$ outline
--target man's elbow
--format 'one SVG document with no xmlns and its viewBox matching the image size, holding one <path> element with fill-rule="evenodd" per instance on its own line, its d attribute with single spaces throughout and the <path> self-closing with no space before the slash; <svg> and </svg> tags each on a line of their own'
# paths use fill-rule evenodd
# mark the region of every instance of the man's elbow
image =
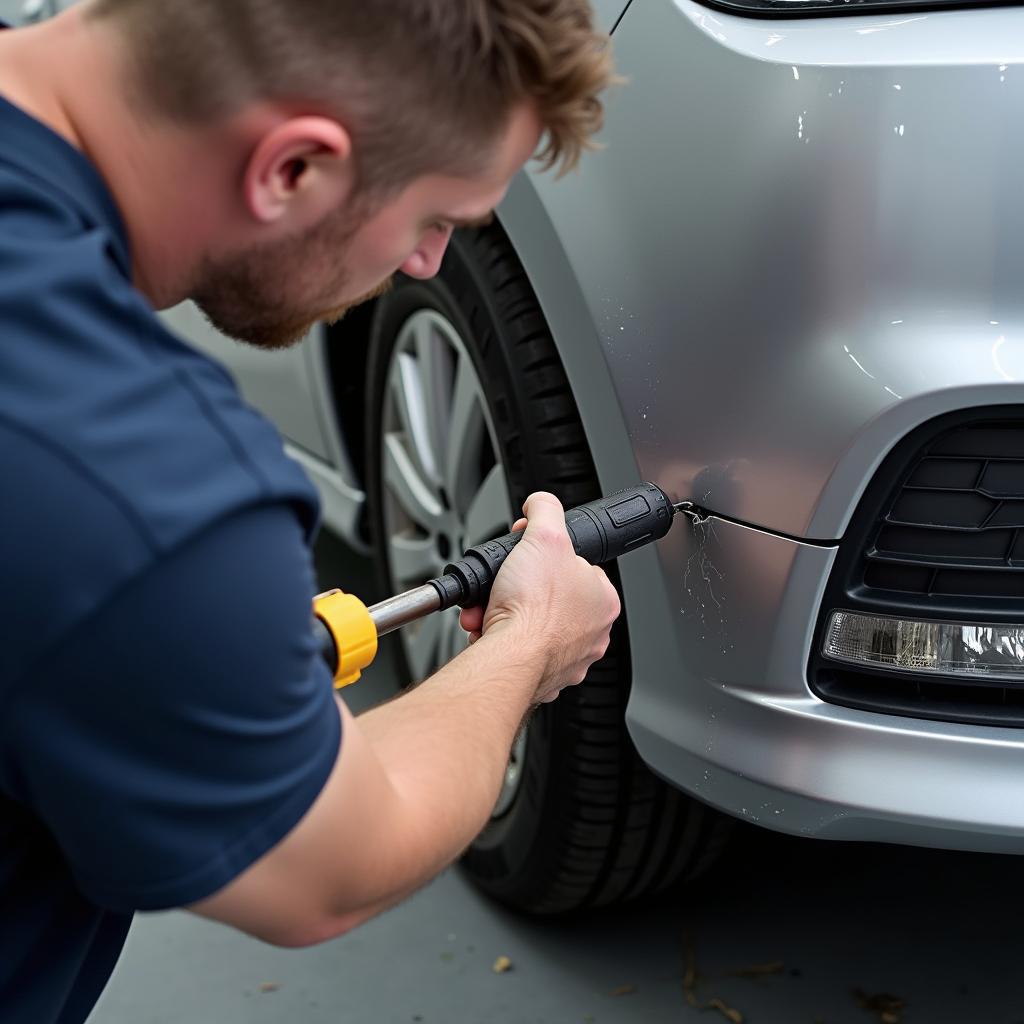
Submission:
<svg viewBox="0 0 1024 1024">
<path fill-rule="evenodd" d="M 253 937 L 275 947 L 290 949 L 298 949 L 312 947 L 345 935 L 373 916 L 371 912 L 360 912 L 356 911 L 339 916 L 327 916 L 305 921 L 282 923 L 262 923 L 256 926 L 242 929 Z"/>
<path fill-rule="evenodd" d="M 247 905 L 223 905 L 213 901 L 188 908 L 200 916 L 222 923 L 269 945 L 282 948 L 298 949 L 317 945 L 346 934 L 373 916 L 375 911 L 371 909 L 346 910 L 342 911 L 305 905 L 296 900 L 288 907 L 264 905 L 257 909 Z"/>
</svg>

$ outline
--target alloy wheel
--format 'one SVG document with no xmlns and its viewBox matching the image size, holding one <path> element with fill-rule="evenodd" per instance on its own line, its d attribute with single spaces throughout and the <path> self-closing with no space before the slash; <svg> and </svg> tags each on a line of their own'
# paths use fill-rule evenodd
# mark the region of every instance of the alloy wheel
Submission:
<svg viewBox="0 0 1024 1024">
<path fill-rule="evenodd" d="M 456 327 L 438 311 L 423 308 L 407 319 L 398 333 L 388 369 L 383 413 L 381 446 L 384 519 L 389 577 L 395 593 L 411 589 L 442 573 L 444 565 L 459 557 L 466 548 L 506 532 L 510 528 L 512 503 L 481 378 Z M 458 609 L 426 617 L 401 631 L 401 640 L 409 668 L 415 681 L 422 680 L 465 648 L 467 640 L 459 624 Z M 514 748 L 494 815 L 506 813 L 518 791 L 527 736 L 524 729 Z"/>
</svg>

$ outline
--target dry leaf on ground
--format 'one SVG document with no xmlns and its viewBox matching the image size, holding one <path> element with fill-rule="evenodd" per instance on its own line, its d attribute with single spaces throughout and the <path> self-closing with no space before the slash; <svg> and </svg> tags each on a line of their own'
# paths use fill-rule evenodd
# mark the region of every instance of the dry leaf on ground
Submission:
<svg viewBox="0 0 1024 1024">
<path fill-rule="evenodd" d="M 725 1004 L 721 999 L 714 998 L 707 1004 L 707 1008 L 718 1010 L 721 1013 L 733 1024 L 743 1024 L 744 1019 L 742 1013 L 738 1010 Z"/>
<path fill-rule="evenodd" d="M 863 1009 L 877 1015 L 882 1024 L 900 1024 L 902 1017 L 902 1012 L 906 1006 L 905 1000 L 889 993 L 868 994 L 859 988 L 855 988 L 853 994 L 859 1006 Z"/>
<path fill-rule="evenodd" d="M 697 996 L 697 987 L 700 976 L 696 961 L 695 947 L 691 936 L 687 935 L 684 939 L 684 966 L 683 989 L 686 1000 L 690 1006 L 702 1011 L 715 1010 L 722 1014 L 733 1024 L 743 1024 L 744 1018 L 740 1011 L 727 1005 L 724 1001 L 718 998 L 714 998 L 703 1004 Z"/>
</svg>

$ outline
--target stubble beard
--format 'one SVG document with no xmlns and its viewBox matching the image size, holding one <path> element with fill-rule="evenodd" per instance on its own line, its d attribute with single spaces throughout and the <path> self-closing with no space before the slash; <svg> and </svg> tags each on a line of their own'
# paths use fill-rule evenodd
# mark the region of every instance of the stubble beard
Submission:
<svg viewBox="0 0 1024 1024">
<path fill-rule="evenodd" d="M 267 351 L 282 350 L 301 342 L 317 323 L 337 323 L 351 309 L 385 293 L 392 286 L 390 279 L 363 295 L 340 304 L 332 303 L 335 296 L 343 294 L 351 275 L 344 269 L 352 240 L 363 220 L 341 212 L 301 238 L 288 239 L 232 256 L 205 260 L 190 296 L 214 328 L 232 338 Z M 341 268 L 327 286 L 313 288 L 309 283 L 314 274 L 322 281 L 322 267 L 327 264 Z M 306 275 L 301 268 L 312 268 Z"/>
</svg>

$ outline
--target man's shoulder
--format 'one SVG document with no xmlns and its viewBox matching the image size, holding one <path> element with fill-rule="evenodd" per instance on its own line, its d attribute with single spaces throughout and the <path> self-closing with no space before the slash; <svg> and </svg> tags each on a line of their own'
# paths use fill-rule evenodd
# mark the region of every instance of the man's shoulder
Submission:
<svg viewBox="0 0 1024 1024">
<path fill-rule="evenodd" d="M 244 402 L 226 370 L 170 332 L 119 268 L 105 229 L 75 221 L 41 190 L 39 210 L 12 210 L 3 203 L 0 185 L 0 363 L 0 415 L 11 428 L 62 454 L 66 462 L 139 513 L 158 548 L 177 545 L 209 513 L 215 518 L 228 506 L 279 499 L 315 505 L 315 493 L 303 474 L 284 454 L 282 438 L 273 426 Z"/>
<path fill-rule="evenodd" d="M 0 452 L 0 472 L 11 485 L 0 490 L 0 548 L 8 589 L 18 591 L 14 618 L 25 617 L 24 628 L 44 635 L 43 619 L 55 626 L 86 614 L 122 583 L 220 521 L 250 507 L 285 504 L 293 506 L 309 536 L 319 514 L 316 493 L 299 467 L 287 457 L 278 431 L 244 402 L 226 371 L 170 333 L 121 271 L 105 228 L 78 221 L 43 188 L 33 200 L 30 181 L 17 195 L 0 168 Z"/>
</svg>

